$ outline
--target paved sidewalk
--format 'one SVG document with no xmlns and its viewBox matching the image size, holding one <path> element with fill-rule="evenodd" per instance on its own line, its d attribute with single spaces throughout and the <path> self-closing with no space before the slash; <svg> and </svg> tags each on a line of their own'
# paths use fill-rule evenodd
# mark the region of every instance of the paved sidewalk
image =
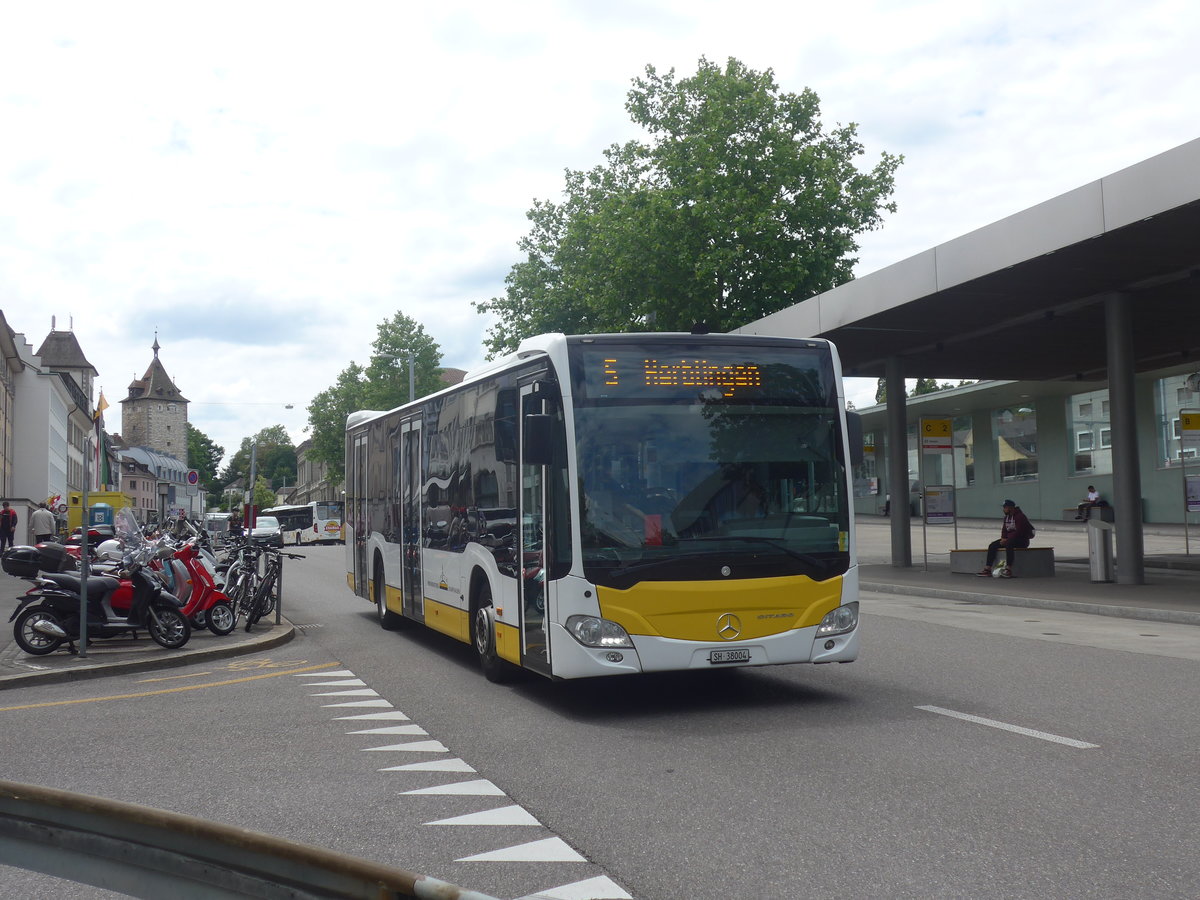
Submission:
<svg viewBox="0 0 1200 900">
<path fill-rule="evenodd" d="M 864 591 L 955 599 L 971 602 L 1034 607 L 1138 619 L 1200 625 L 1200 527 L 1187 537 L 1182 526 L 1147 525 L 1144 534 L 1146 584 L 1093 583 L 1090 578 L 1086 527 L 1081 522 L 1038 522 L 1034 546 L 1055 547 L 1056 575 L 1046 578 L 992 579 L 950 572 L 949 551 L 955 548 L 955 528 L 946 526 L 923 528 L 919 520 L 912 525 L 912 568 L 891 566 L 890 520 L 881 517 L 859 516 L 856 529 L 861 587 Z M 957 548 L 982 548 L 999 536 L 999 521 L 961 520 L 957 530 Z"/>
<path fill-rule="evenodd" d="M 207 630 L 193 630 L 189 643 L 179 650 L 168 650 L 158 645 L 143 631 L 138 638 L 102 639 L 92 642 L 88 648 L 86 658 L 70 655 L 65 648 L 44 656 L 29 656 L 15 643 L 8 617 L 30 585 L 27 581 L 5 575 L 0 577 L 0 608 L 7 612 L 0 623 L 0 690 L 39 682 L 66 682 L 120 673 L 179 667 L 201 660 L 212 660 L 242 655 L 285 644 L 295 636 L 295 628 L 285 619 L 276 626 L 274 614 L 257 624 L 248 634 L 241 625 L 227 636 L 217 636 Z"/>
</svg>

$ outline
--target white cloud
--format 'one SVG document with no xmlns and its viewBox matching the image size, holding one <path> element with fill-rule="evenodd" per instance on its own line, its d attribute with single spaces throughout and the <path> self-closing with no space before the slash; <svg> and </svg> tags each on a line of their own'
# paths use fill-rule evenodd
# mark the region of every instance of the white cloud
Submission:
<svg viewBox="0 0 1200 900">
<path fill-rule="evenodd" d="M 158 3 L 43 3 L 7 10 L 0 55 L 0 303 L 11 325 L 39 345 L 54 315 L 73 326 L 111 402 L 145 369 L 158 327 L 164 365 L 191 400 L 191 421 L 230 451 L 260 427 L 281 423 L 300 441 L 309 400 L 352 360 L 364 362 L 377 324 L 399 309 L 421 321 L 446 352 L 445 364 L 467 368 L 481 361 L 485 321 L 469 304 L 500 294 L 533 199 L 558 197 L 564 169 L 596 166 L 606 145 L 637 136 L 622 106 L 631 82 L 648 64 L 689 74 L 700 56 L 772 68 L 785 90 L 815 89 L 827 125 L 857 121 L 869 166 L 882 150 L 906 155 L 896 183 L 899 212 L 863 240 L 858 271 L 864 274 L 1196 137 L 1200 71 L 1193 62 L 1200 8 L 1173 0 L 995 4 L 869 2 L 848 7 L 703 1 L 451 3 L 433 6 L 379 2 L 348 5 L 214 2 L 197 8 Z M 860 408 L 874 399 L 872 381 L 850 392 Z"/>
</svg>

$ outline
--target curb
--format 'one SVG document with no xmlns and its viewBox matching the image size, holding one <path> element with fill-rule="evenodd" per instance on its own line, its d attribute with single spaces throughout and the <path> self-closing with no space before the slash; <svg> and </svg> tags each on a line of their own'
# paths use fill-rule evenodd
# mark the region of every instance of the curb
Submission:
<svg viewBox="0 0 1200 900">
<path fill-rule="evenodd" d="M 296 627 L 285 619 L 282 623 L 284 627 L 277 632 L 265 632 L 260 639 L 207 648 L 189 653 L 186 648 L 151 658 L 109 661 L 94 661 L 92 656 L 77 668 L 51 669 L 0 675 L 0 691 L 34 684 L 68 683 L 123 673 L 179 668 L 201 660 L 229 658 L 281 646 L 293 640 L 296 634 Z"/>
<path fill-rule="evenodd" d="M 973 603 L 1045 609 L 1186 625 L 1200 625 L 1200 613 L 1153 608 L 1133 607 L 1034 597 L 1010 596 L 875 582 L 861 582 L 859 590 L 877 593 L 888 593 L 909 596 L 920 596 Z"/>
</svg>

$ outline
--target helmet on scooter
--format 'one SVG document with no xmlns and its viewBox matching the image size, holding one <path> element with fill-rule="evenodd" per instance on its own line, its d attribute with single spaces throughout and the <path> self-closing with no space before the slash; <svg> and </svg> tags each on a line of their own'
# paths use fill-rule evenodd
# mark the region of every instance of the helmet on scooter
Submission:
<svg viewBox="0 0 1200 900">
<path fill-rule="evenodd" d="M 120 562 L 123 557 L 123 549 L 119 541 L 114 539 L 110 539 L 99 544 L 96 549 L 96 557 L 101 560 Z"/>
</svg>

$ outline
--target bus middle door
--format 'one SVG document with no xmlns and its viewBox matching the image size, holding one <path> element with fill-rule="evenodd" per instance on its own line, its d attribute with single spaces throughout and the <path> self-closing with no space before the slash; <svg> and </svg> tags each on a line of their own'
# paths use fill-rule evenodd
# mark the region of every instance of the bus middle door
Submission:
<svg viewBox="0 0 1200 900">
<path fill-rule="evenodd" d="M 401 423 L 401 500 L 402 604 L 405 615 L 424 622 L 421 549 L 422 472 L 421 461 L 421 418 L 414 418 Z"/>
</svg>

